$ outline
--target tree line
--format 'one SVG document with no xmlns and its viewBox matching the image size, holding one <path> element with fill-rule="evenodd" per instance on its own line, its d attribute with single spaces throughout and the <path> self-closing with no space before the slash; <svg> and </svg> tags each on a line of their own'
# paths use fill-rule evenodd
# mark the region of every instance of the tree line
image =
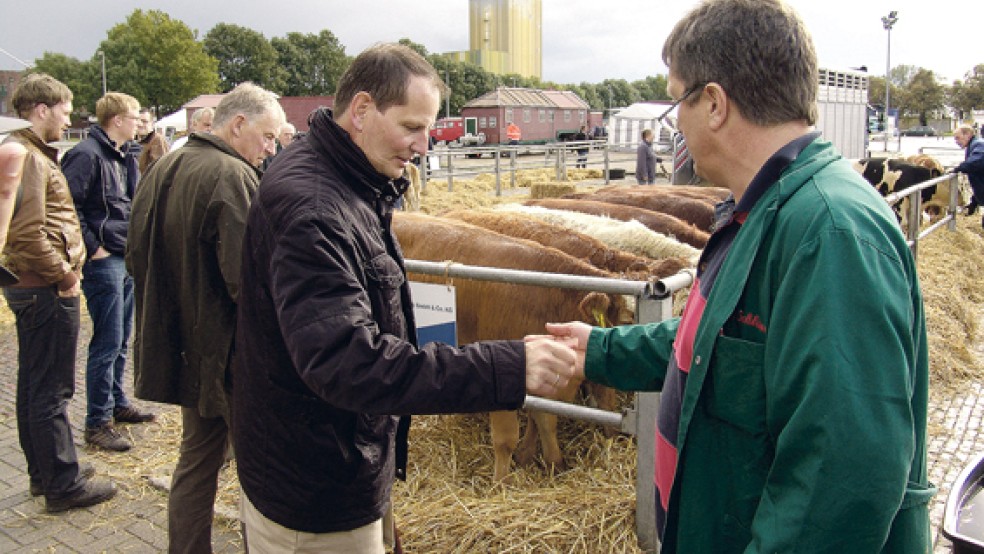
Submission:
<svg viewBox="0 0 984 554">
<path fill-rule="evenodd" d="M 338 80 L 352 59 L 334 34 L 326 29 L 316 34 L 293 32 L 269 39 L 258 31 L 228 23 L 218 23 L 201 38 L 184 23 L 161 11 L 136 9 L 123 22 L 112 26 L 96 52 L 86 61 L 47 51 L 31 71 L 46 72 L 67 84 L 75 94 L 75 106 L 80 113 L 91 113 L 102 92 L 103 62 L 108 90 L 123 91 L 136 97 L 142 105 L 154 108 L 159 114 L 170 113 L 199 94 L 225 92 L 248 80 L 284 96 L 334 95 Z M 626 106 L 639 101 L 668 100 L 665 74 L 630 82 L 624 79 L 607 79 L 599 83 L 562 84 L 518 75 L 495 75 L 476 65 L 427 51 L 423 46 L 406 38 L 399 40 L 428 58 L 450 87 L 450 115 L 457 115 L 465 103 L 502 85 L 541 89 L 572 90 L 595 110 Z M 890 106 L 900 108 L 903 116 L 919 118 L 921 124 L 941 115 L 947 106 L 956 109 L 960 118 L 969 117 L 971 110 L 984 108 L 984 64 L 979 65 L 950 86 L 940 84 L 931 70 L 901 64 L 890 71 Z M 885 78 L 872 76 L 869 82 L 869 104 L 880 106 L 884 103 Z"/>
</svg>

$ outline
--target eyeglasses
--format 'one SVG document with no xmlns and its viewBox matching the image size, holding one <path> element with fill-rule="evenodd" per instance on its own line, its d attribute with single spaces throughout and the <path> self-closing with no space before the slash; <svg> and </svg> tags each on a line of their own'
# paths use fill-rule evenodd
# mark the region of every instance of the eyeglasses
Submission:
<svg viewBox="0 0 984 554">
<path fill-rule="evenodd" d="M 658 116 L 657 121 L 662 124 L 666 124 L 671 127 L 675 128 L 675 125 L 673 125 L 668 122 L 664 122 L 668 115 L 681 103 L 696 92 L 701 91 L 707 86 L 708 82 L 700 82 L 695 84 L 686 90 L 681 97 L 671 103 L 671 104 L 662 114 Z"/>
</svg>

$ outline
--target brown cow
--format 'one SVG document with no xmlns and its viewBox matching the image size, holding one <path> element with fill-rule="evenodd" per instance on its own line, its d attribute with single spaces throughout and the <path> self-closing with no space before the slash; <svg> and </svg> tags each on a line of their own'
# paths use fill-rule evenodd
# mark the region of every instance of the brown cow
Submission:
<svg viewBox="0 0 984 554">
<path fill-rule="evenodd" d="M 699 229 L 706 232 L 710 232 L 714 218 L 714 208 L 709 202 L 676 196 L 663 192 L 652 187 L 637 187 L 653 189 L 649 191 L 635 191 L 612 189 L 585 195 L 565 195 L 561 198 L 577 198 L 633 206 L 672 215 L 686 222 L 693 224 Z"/>
<path fill-rule="evenodd" d="M 615 185 L 598 189 L 598 192 L 617 190 L 632 192 L 639 192 L 644 193 L 657 191 L 663 193 L 695 199 L 704 200 L 716 204 L 726 199 L 731 193 L 727 188 L 707 186 L 685 185 L 635 185 L 631 186 Z"/>
<path fill-rule="evenodd" d="M 574 319 L 604 326 L 631 323 L 634 318 L 622 296 L 549 287 L 537 287 L 463 279 L 457 279 L 456 284 L 458 315 L 458 337 L 461 344 L 479 340 L 518 339 L 528 334 L 542 334 L 546 322 Z M 413 213 L 394 213 L 393 227 L 407 259 L 457 262 L 462 264 L 602 277 L 613 275 L 558 250 L 527 240 L 508 237 L 464 222 Z M 502 481 L 508 474 L 512 455 L 519 443 L 519 422 L 516 412 L 493 412 L 490 416 L 494 454 L 494 478 Z M 556 435 L 556 416 L 535 411 L 533 415 L 538 430 L 544 461 L 558 469 L 566 468 Z M 573 379 L 566 388 L 558 393 L 557 399 L 572 401 L 581 383 Z M 523 441 L 525 450 L 517 452 L 518 461 L 530 461 L 535 434 Z M 414 281 L 447 282 L 443 277 L 412 274 Z"/>
<path fill-rule="evenodd" d="M 530 200 L 526 201 L 524 205 L 537 206 L 553 209 L 573 211 L 593 215 L 607 217 L 622 221 L 637 221 L 654 231 L 674 238 L 679 241 L 700 249 L 704 248 L 708 239 L 708 233 L 699 229 L 695 226 L 671 215 L 638 207 L 584 199 L 551 198 Z"/>
<path fill-rule="evenodd" d="M 592 237 L 563 227 L 516 213 L 472 210 L 457 210 L 442 214 L 442 216 L 462 221 L 512 237 L 530 240 L 559 250 L 577 258 L 583 259 L 596 267 L 622 276 L 629 279 L 643 280 L 666 277 L 677 273 L 688 266 L 685 261 L 675 258 L 668 258 L 661 260 L 654 260 L 612 248 Z"/>
</svg>

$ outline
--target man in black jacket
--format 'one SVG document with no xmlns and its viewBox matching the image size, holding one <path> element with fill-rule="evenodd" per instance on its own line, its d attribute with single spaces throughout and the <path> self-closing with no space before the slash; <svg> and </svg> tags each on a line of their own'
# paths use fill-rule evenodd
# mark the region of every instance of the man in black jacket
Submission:
<svg viewBox="0 0 984 554">
<path fill-rule="evenodd" d="M 131 96 L 111 91 L 98 100 L 96 106 L 97 123 L 90 126 L 88 137 L 66 153 L 61 162 L 78 214 L 88 257 L 83 267 L 82 288 L 93 324 L 87 359 L 86 376 L 87 409 L 84 438 L 87 443 L 109 451 L 126 451 L 132 447 L 131 442 L 115 429 L 114 422 L 139 423 L 154 420 L 153 414 L 142 412 L 132 405 L 123 390 L 123 377 L 133 317 L 133 283 L 124 266 L 124 255 L 132 199 L 139 176 L 137 161 L 127 143 L 135 138 L 140 118 L 138 101 Z"/>
<path fill-rule="evenodd" d="M 383 553 L 383 517 L 388 508 L 394 477 L 405 477 L 408 414 L 467 412 L 516 409 L 523 403 L 525 392 L 550 396 L 569 381 L 575 356 L 567 345 L 549 340 L 479 342 L 460 348 L 434 343 L 418 349 L 411 300 L 400 248 L 390 228 L 393 204 L 406 188 L 405 167 L 416 154 L 424 154 L 445 87 L 430 64 L 409 48 L 391 44 L 374 46 L 357 57 L 341 79 L 335 101 L 337 117 L 324 108 L 311 115 L 309 134 L 283 153 L 263 178 L 247 218 L 234 366 L 234 438 L 242 495 L 242 516 L 251 552 L 322 551 Z"/>
</svg>

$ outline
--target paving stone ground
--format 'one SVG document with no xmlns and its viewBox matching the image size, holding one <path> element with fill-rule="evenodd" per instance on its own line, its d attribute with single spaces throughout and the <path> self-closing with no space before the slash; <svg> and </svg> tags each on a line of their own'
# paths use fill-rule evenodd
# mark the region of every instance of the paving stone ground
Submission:
<svg viewBox="0 0 984 554">
<path fill-rule="evenodd" d="M 123 430 L 134 439 L 135 447 L 130 452 L 111 454 L 91 451 L 81 439 L 84 417 L 84 375 L 85 353 L 90 331 L 88 318 L 83 315 L 76 378 L 76 395 L 70 405 L 70 415 L 80 458 L 93 462 L 99 475 L 112 477 L 122 489 L 117 497 L 101 505 L 57 515 L 45 514 L 43 500 L 30 497 L 24 459 L 18 441 L 14 408 L 17 358 L 16 334 L 11 323 L 0 323 L 0 553 L 13 554 L 42 553 L 150 553 L 166 551 L 166 493 L 147 487 L 148 476 L 135 474 L 127 468 L 139 457 L 160 456 L 161 452 L 151 452 L 140 442 L 141 435 L 155 431 L 152 423 L 145 426 L 129 425 Z M 929 422 L 930 438 L 928 452 L 931 480 L 941 489 L 933 502 L 934 554 L 951 552 L 951 545 L 938 531 L 949 486 L 968 462 L 984 450 L 981 425 L 984 414 L 984 383 L 971 383 L 959 393 L 933 392 L 930 399 Z M 243 552 L 242 541 L 236 522 L 219 516 L 213 530 L 213 544 L 216 553 Z M 139 407 L 155 411 L 163 418 L 181 418 L 176 408 L 134 400 Z M 127 383 L 133 383 L 129 368 Z M 7 310 L 0 301 L 0 309 Z"/>
<path fill-rule="evenodd" d="M 50 516 L 44 510 L 44 500 L 29 496 L 25 461 L 18 442 L 15 406 L 17 359 L 16 331 L 9 321 L 0 322 L 0 553 L 11 554 L 44 553 L 52 554 L 71 553 L 150 553 L 167 551 L 167 493 L 148 487 L 148 476 L 136 474 L 132 468 L 139 459 L 165 455 L 176 460 L 176 452 L 153 451 L 140 440 L 143 435 L 161 430 L 158 423 L 118 426 L 133 439 L 134 449 L 124 453 L 98 452 L 84 445 L 83 432 L 85 409 L 84 374 L 87 346 L 90 334 L 89 320 L 83 309 L 76 375 L 76 394 L 68 407 L 79 458 L 93 463 L 99 477 L 110 476 L 121 490 L 113 500 L 93 507 Z M 216 553 L 243 552 L 242 540 L 235 522 L 220 517 L 213 528 L 213 545 Z M 179 422 L 181 414 L 177 408 L 133 399 L 134 404 L 157 413 L 159 417 Z M 127 391 L 132 384 L 131 368 L 127 368 Z M 0 300 L 0 310 L 9 316 L 6 304 Z"/>
</svg>

